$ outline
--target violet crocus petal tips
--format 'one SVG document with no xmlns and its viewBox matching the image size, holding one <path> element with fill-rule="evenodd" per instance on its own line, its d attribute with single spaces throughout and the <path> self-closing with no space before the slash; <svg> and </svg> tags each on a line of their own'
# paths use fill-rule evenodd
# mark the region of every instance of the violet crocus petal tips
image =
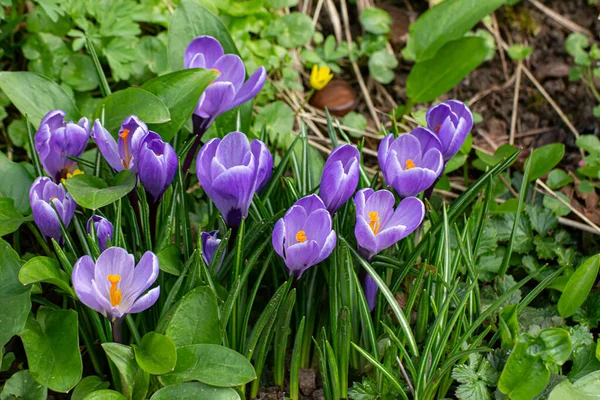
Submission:
<svg viewBox="0 0 600 400">
<path fill-rule="evenodd" d="M 196 170 L 199 181 L 208 196 L 215 204 L 225 219 L 229 227 L 237 227 L 248 214 L 248 209 L 255 192 L 263 187 L 270 177 L 273 163 L 271 154 L 263 143 L 255 140 L 251 146 L 246 136 L 240 132 L 231 132 L 222 139 L 212 139 L 201 148 L 197 158 Z"/>
<path fill-rule="evenodd" d="M 167 188 L 172 182 L 177 171 L 178 163 L 178 158 L 176 153 L 170 144 L 162 141 L 158 135 L 154 136 L 152 131 L 146 138 L 151 138 L 143 143 L 139 151 L 138 173 L 141 181 L 145 188 L 151 195 L 155 203 L 159 201 Z"/>
<path fill-rule="evenodd" d="M 112 243 L 114 230 L 112 223 L 105 218 L 98 215 L 94 215 L 87 221 L 87 231 L 89 235 L 91 232 L 91 227 L 93 223 L 96 236 L 98 241 L 98 245 L 101 253 L 106 249 L 108 244 L 109 239 Z"/>
<path fill-rule="evenodd" d="M 422 133 L 418 133 L 421 137 L 410 134 L 404 134 L 394 140 L 392 135 L 386 136 L 379 146 L 378 156 L 386 184 L 392 186 L 401 197 L 414 196 L 427 189 L 434 183 L 443 170 L 444 164 L 442 155 L 438 148 L 435 140 L 428 141 L 422 137 Z M 422 142 L 430 146 L 429 148 L 422 146 Z"/>
<path fill-rule="evenodd" d="M 33 217 L 36 224 L 44 236 L 60 242 L 62 237 L 59 218 L 67 228 L 73 216 L 77 205 L 69 193 L 66 192 L 62 184 L 56 184 L 46 177 L 38 177 L 33 183 L 30 189 L 29 196 Z"/>
<path fill-rule="evenodd" d="M 283 258 L 289 274 L 299 279 L 307 269 L 329 257 L 336 244 L 336 235 L 332 228 L 331 216 L 320 198 L 315 195 L 309 195 L 297 201 L 276 224 L 272 236 L 272 243 L 276 252 Z"/>
<path fill-rule="evenodd" d="M 437 135 L 442 145 L 442 153 L 445 161 L 449 160 L 457 154 L 473 126 L 473 118 L 470 109 L 462 102 L 455 100 L 450 100 L 434 106 L 428 110 L 426 117 L 428 128 Z"/>
<path fill-rule="evenodd" d="M 395 210 L 393 193 L 386 190 L 381 190 L 376 192 L 371 189 L 361 189 L 355 196 L 354 200 L 356 208 L 356 218 L 355 235 L 361 255 L 369 260 L 376 254 L 390 247 L 413 232 L 423 220 L 425 211 L 422 201 L 414 197 L 404 198 Z"/>
<path fill-rule="evenodd" d="M 77 163 L 67 157 L 80 157 L 88 143 L 90 133 L 88 119 L 82 118 L 77 124 L 71 121 L 67 122 L 64 120 L 65 112 L 60 110 L 53 110 L 47 114 L 42 120 L 34 138 L 35 151 L 39 154 L 41 164 L 48 175 L 56 182 L 60 182 L 61 178 L 66 178 L 67 173 L 71 173 L 76 169 Z"/>
<path fill-rule="evenodd" d="M 244 64 L 240 57 L 234 54 L 225 54 L 221 45 L 215 38 L 208 36 L 200 36 L 190 42 L 184 53 L 184 68 L 207 68 L 220 74 L 207 88 L 200 98 L 194 113 L 202 119 L 200 130 L 202 134 L 218 116 L 231 109 L 253 98 L 262 88 L 266 80 L 266 71 L 264 67 L 259 67 L 257 71 L 244 83 L 246 72 Z"/>
<path fill-rule="evenodd" d="M 138 265 L 134 267 L 134 257 L 121 248 L 111 247 L 102 253 L 95 264 L 89 255 L 82 257 L 75 264 L 72 275 L 73 286 L 81 302 L 87 306 L 101 313 L 112 321 L 123 317 L 127 314 L 141 312 L 152 306 L 156 301 L 160 293 L 160 287 L 153 288 L 145 294 L 144 293 L 157 279 L 159 271 L 159 262 L 157 256 L 150 252 L 146 252 L 142 257 Z"/>
<path fill-rule="evenodd" d="M 356 148 L 348 144 L 344 144 L 333 150 L 326 162 L 323 170 L 319 194 L 330 213 L 333 214 L 351 198 L 356 189 L 359 179 L 360 154 Z"/>
</svg>

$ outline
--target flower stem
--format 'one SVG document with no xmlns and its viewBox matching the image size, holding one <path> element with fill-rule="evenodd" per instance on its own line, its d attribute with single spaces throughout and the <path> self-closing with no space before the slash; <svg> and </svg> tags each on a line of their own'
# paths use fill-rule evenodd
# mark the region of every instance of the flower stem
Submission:
<svg viewBox="0 0 600 400">
<path fill-rule="evenodd" d="M 304 109 L 304 107 L 312 97 L 314 94 L 316 90 L 313 88 L 312 87 L 308 94 L 304 99 L 302 104 L 301 105 L 296 111 L 294 115 L 295 118 L 299 113 L 300 111 Z"/>
<path fill-rule="evenodd" d="M 120 344 L 122 341 L 121 332 L 122 322 L 122 318 L 117 318 L 111 322 L 113 338 L 113 341 Z"/>
</svg>

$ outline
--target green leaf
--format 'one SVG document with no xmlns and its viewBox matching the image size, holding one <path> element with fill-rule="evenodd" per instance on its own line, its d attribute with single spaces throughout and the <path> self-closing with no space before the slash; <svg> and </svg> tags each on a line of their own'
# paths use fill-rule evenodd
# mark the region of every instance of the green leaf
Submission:
<svg viewBox="0 0 600 400">
<path fill-rule="evenodd" d="M 381 49 L 372 54 L 369 58 L 368 65 L 370 75 L 376 80 L 381 83 L 388 84 L 394 80 L 395 75 L 393 69 L 398 66 L 398 62 L 395 56 L 391 54 L 385 49 Z"/>
<path fill-rule="evenodd" d="M 355 129 L 359 131 L 365 131 L 367 127 L 367 120 L 362 114 L 352 111 L 344 116 L 341 123 L 345 126 Z M 347 131 L 350 136 L 359 138 L 363 136 L 361 133 L 353 131 Z"/>
<path fill-rule="evenodd" d="M 22 263 L 17 253 L 12 249 L 8 243 L 0 238 L 0 347 L 2 347 L 11 339 L 13 335 L 20 333 L 25 325 L 31 307 L 30 294 L 30 288 L 23 286 L 18 279 L 18 272 Z"/>
<path fill-rule="evenodd" d="M 509 144 L 505 144 L 498 147 L 493 155 L 489 155 L 479 150 L 476 150 L 476 154 L 479 159 L 488 166 L 492 167 L 496 165 L 504 159 L 509 157 L 519 151 L 515 147 Z"/>
<path fill-rule="evenodd" d="M 543 199 L 543 206 L 551 210 L 556 217 L 560 217 L 568 215 L 572 210 L 564 204 L 559 200 L 550 195 L 545 195 Z M 570 204 L 570 200 L 566 196 L 566 195 L 561 192 L 556 192 L 555 194 L 562 199 L 568 204 Z"/>
<path fill-rule="evenodd" d="M 214 387 L 198 382 L 187 382 L 176 385 L 167 386 L 157 391 L 151 398 L 151 400 L 170 400 L 174 399 L 183 400 L 240 400 L 240 397 L 236 391 L 230 388 L 220 388 Z"/>
<path fill-rule="evenodd" d="M 135 188 L 136 182 L 135 174 L 125 169 L 115 176 L 113 180 L 113 185 L 109 187 L 105 181 L 92 175 L 84 174 L 79 175 L 69 178 L 66 182 L 66 186 L 75 201 L 82 207 L 94 210 L 105 206 L 112 203 L 125 196 Z"/>
<path fill-rule="evenodd" d="M 74 298 L 76 298 L 75 293 L 69 284 L 70 278 L 60 267 L 56 260 L 48 257 L 39 256 L 31 259 L 22 266 L 19 272 L 19 281 L 24 285 L 29 285 L 42 282 L 50 283 L 60 288 Z"/>
<path fill-rule="evenodd" d="M 596 255 L 587 259 L 570 277 L 558 302 L 558 309 L 561 316 L 565 318 L 573 315 L 578 308 L 583 304 L 595 282 L 600 266 L 600 255 Z"/>
<path fill-rule="evenodd" d="M 90 56 L 76 53 L 69 56 L 62 68 L 61 73 L 61 80 L 68 84 L 75 90 L 84 92 L 93 90 L 98 87 L 98 75 L 94 66 L 94 64 Z"/>
<path fill-rule="evenodd" d="M 59 309 L 53 310 L 47 307 L 40 307 L 37 313 L 37 318 L 29 317 L 22 333 L 19 334 L 24 346 L 31 374 L 37 381 L 54 391 L 66 393 L 74 387 L 81 379 L 83 368 L 79 344 L 78 320 L 76 311 Z"/>
<path fill-rule="evenodd" d="M 384 35 L 389 33 L 391 29 L 392 20 L 390 15 L 385 11 L 381 9 L 373 7 L 369 7 L 364 9 L 359 18 L 361 24 L 366 31 L 373 34 L 378 35 Z"/>
<path fill-rule="evenodd" d="M 288 7 L 293 7 L 297 5 L 298 4 L 298 0 L 265 0 L 265 6 L 269 8 L 276 9 L 280 9 Z"/>
<path fill-rule="evenodd" d="M 595 371 L 572 383 L 568 380 L 563 381 L 556 386 L 549 395 L 548 400 L 596 400 L 599 398 L 600 388 L 600 371 Z"/>
<path fill-rule="evenodd" d="M 518 313 L 518 309 L 517 311 L 518 304 L 511 304 L 501 309 L 499 316 L 499 322 L 502 344 L 502 348 L 508 349 L 512 349 L 516 342 L 519 331 L 518 318 L 517 320 Z"/>
<path fill-rule="evenodd" d="M 184 69 L 184 52 L 189 43 L 198 36 L 206 35 L 211 36 L 218 40 L 223 47 L 225 53 L 238 54 L 239 53 L 227 29 L 223 24 L 220 19 L 199 3 L 193 0 L 183 0 L 178 6 L 173 14 L 169 25 L 168 38 L 168 48 L 169 62 L 173 71 Z"/>
<path fill-rule="evenodd" d="M 421 62 L 432 58 L 446 43 L 459 39 L 483 18 L 505 3 L 505 0 L 446 0 L 423 13 L 409 28 L 409 37 L 404 55 L 415 61 Z"/>
<path fill-rule="evenodd" d="M 577 146 L 589 153 L 600 153 L 600 140 L 597 136 L 593 135 L 581 135 L 576 142 Z"/>
<path fill-rule="evenodd" d="M 166 44 L 160 38 L 153 36 L 144 36 L 139 42 L 137 48 L 139 54 L 145 62 L 151 72 L 160 76 L 169 70 Z"/>
<path fill-rule="evenodd" d="M 181 250 L 176 245 L 172 244 L 172 245 L 167 246 L 161 250 L 156 254 L 159 260 L 159 268 L 163 271 L 176 276 L 180 276 L 182 268 L 182 263 L 180 259 L 181 254 Z"/>
<path fill-rule="evenodd" d="M 531 47 L 520 44 L 515 44 L 511 46 L 510 46 L 507 51 L 508 55 L 514 60 L 523 60 L 528 57 L 527 56 L 531 54 L 533 50 Z"/>
<path fill-rule="evenodd" d="M 198 100 L 208 85 L 219 76 L 213 71 L 202 69 L 186 69 L 163 75 L 148 81 L 142 85 L 143 89 L 155 95 L 168 107 L 171 120 L 168 122 L 160 124 L 149 124 L 150 129 L 159 133 L 164 141 L 169 141 L 183 126 L 190 118 L 198 102 Z"/>
<path fill-rule="evenodd" d="M 561 188 L 573 182 L 573 178 L 563 170 L 559 168 L 551 170 L 549 174 L 546 183 L 551 189 L 556 190 Z"/>
<path fill-rule="evenodd" d="M 80 115 L 72 99 L 60 86 L 44 76 L 30 72 L 0 72 L 0 88 L 23 115 L 27 115 L 31 123 L 37 128 L 45 115 L 50 111 L 58 109 L 65 111 L 68 118 L 75 120 L 79 119 Z"/>
<path fill-rule="evenodd" d="M 172 371 L 175 367 L 177 359 L 177 351 L 174 343 L 169 337 L 153 332 L 148 332 L 141 340 L 140 347 L 133 345 L 136 360 L 139 366 L 145 371 L 154 375 L 161 375 Z"/>
<path fill-rule="evenodd" d="M 311 18 L 307 15 L 300 12 L 292 12 L 292 13 L 284 15 L 281 19 L 283 30 L 277 37 L 278 44 L 287 48 L 295 48 L 304 45 L 309 42 L 313 35 L 314 29 Z"/>
<path fill-rule="evenodd" d="M 103 380 L 97 376 L 87 376 L 80 381 L 75 388 L 71 397 L 71 400 L 83 400 L 87 396 L 93 392 L 102 390 L 107 389 L 110 385 L 110 383 Z"/>
<path fill-rule="evenodd" d="M 259 111 L 255 119 L 254 126 L 254 130 L 257 132 L 261 132 L 263 128 L 267 131 L 270 141 L 279 145 L 283 144 L 286 135 L 292 132 L 294 124 L 294 115 L 292 110 L 285 102 L 277 100 L 268 104 Z"/>
<path fill-rule="evenodd" d="M 149 374 L 141 369 L 136 362 L 134 352 L 131 347 L 116 343 L 103 343 L 102 346 L 110 360 L 115 364 L 121 375 L 121 379 L 123 388 L 123 393 L 127 399 L 134 400 L 144 400 L 148 391 L 149 383 Z"/>
<path fill-rule="evenodd" d="M 178 384 L 186 381 L 195 380 L 214 386 L 221 387 L 233 387 L 245 384 L 257 378 L 252 364 L 245 357 L 235 351 L 223 346 L 212 344 L 195 344 L 177 348 L 177 365 L 174 371 L 168 374 L 160 376 L 159 379 L 163 385 Z"/>
<path fill-rule="evenodd" d="M 406 85 L 407 95 L 415 102 L 425 102 L 433 100 L 451 89 L 469 74 L 473 70 L 483 62 L 487 53 L 484 39 L 477 37 L 466 37 L 450 42 L 440 49 L 433 58 L 421 61 L 414 65 L 409 74 Z"/>
<path fill-rule="evenodd" d="M 95 391 L 86 396 L 83 400 L 126 400 L 126 397 L 120 393 L 112 390 L 104 389 L 106 390 L 101 390 Z"/>
<path fill-rule="evenodd" d="M 17 231 L 23 222 L 33 221 L 31 216 L 25 217 L 18 213 L 14 207 L 14 203 L 13 199 L 7 198 L 0 198 L 0 237 Z"/>
<path fill-rule="evenodd" d="M 0 400 L 12 400 L 16 399 L 23 400 L 43 400 L 47 399 L 47 388 L 44 386 L 36 382 L 31 375 L 28 370 L 23 370 L 17 372 L 6 381 L 0 395 Z"/>
<path fill-rule="evenodd" d="M 148 124 L 162 124 L 170 121 L 170 115 L 169 110 L 165 104 L 155 95 L 145 90 L 138 88 L 130 88 L 118 91 L 103 99 L 96 110 L 95 118 L 100 118 L 102 114 L 103 108 L 106 116 L 104 127 L 116 138 L 118 130 L 124 119 L 131 115 L 135 115 Z"/>
<path fill-rule="evenodd" d="M 14 207 L 18 213 L 23 214 L 29 213 L 30 209 L 29 196 L 29 191 L 33 180 L 23 165 L 11 161 L 4 153 L 0 152 L 0 175 L 3 179 L 0 188 L 0 197 L 4 197 L 12 199 L 14 202 Z"/>
<path fill-rule="evenodd" d="M 531 167 L 529 180 L 533 181 L 545 175 L 557 165 L 563 159 L 565 148 L 563 143 L 553 143 L 541 147 L 534 150 L 531 155 Z"/>
<path fill-rule="evenodd" d="M 589 47 L 589 41 L 586 35 L 578 32 L 574 32 L 569 35 L 565 41 L 565 48 L 568 53 L 573 56 L 576 64 L 582 66 L 591 66 L 591 61 L 589 55 L 586 49 Z"/>
<path fill-rule="evenodd" d="M 221 343 L 221 336 L 218 307 L 216 296 L 210 287 L 206 286 L 202 286 L 195 289 L 184 296 L 176 306 L 175 310 L 167 326 L 165 333 L 178 347 L 185 345 L 200 344 L 217 344 Z"/>
</svg>

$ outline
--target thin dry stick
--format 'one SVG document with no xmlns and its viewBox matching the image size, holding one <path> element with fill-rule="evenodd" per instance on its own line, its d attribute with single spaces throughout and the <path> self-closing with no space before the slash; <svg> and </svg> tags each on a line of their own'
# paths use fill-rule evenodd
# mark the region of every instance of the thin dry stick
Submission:
<svg viewBox="0 0 600 400">
<path fill-rule="evenodd" d="M 374 106 L 371 98 L 357 63 L 353 60 L 352 66 L 358 82 L 373 120 L 376 123 L 377 129 L 381 129 L 382 127 L 379 117 Z M 347 7 L 346 0 L 341 0 L 342 18 L 343 18 L 345 34 L 346 34 L 346 39 L 348 43 L 348 47 L 350 52 L 352 51 L 352 38 L 349 27 L 349 20 Z"/>
<path fill-rule="evenodd" d="M 517 66 L 516 79 L 514 93 L 513 103 L 513 107 L 511 119 L 510 133 L 509 138 L 509 144 L 514 146 L 515 133 L 517 120 L 518 110 L 518 105 L 520 88 L 521 78 L 522 64 L 522 60 L 519 60 Z"/>
<path fill-rule="evenodd" d="M 327 0 L 327 6 L 332 24 L 334 29 L 334 33 L 338 44 L 343 41 L 342 28 L 339 15 L 333 0 Z"/>
<path fill-rule="evenodd" d="M 489 88 L 484 90 L 477 93 L 468 101 L 468 105 L 470 106 L 484 98 L 490 94 L 499 91 L 503 91 L 510 87 L 514 82 L 516 78 L 516 74 L 514 74 L 502 85 L 494 85 Z"/>
<path fill-rule="evenodd" d="M 313 27 L 315 27 L 319 18 L 320 14 L 324 1 L 325 0 L 318 0 L 318 1 L 313 18 L 312 23 L 313 23 Z"/>
<path fill-rule="evenodd" d="M 529 0 L 534 6 L 547 15 L 553 19 L 558 23 L 564 27 L 574 32 L 578 32 L 582 33 L 586 35 L 590 38 L 594 37 L 593 33 L 581 26 L 577 24 L 565 17 L 544 5 L 537 0 Z"/>
<path fill-rule="evenodd" d="M 509 80 L 508 69 L 504 49 L 501 47 L 499 47 L 499 51 L 504 77 L 505 75 L 505 80 Z M 493 28 L 492 33 L 495 38 L 495 39 L 498 43 L 501 40 L 501 36 L 498 27 L 498 22 L 494 12 L 493 14 L 492 12 L 492 26 Z"/>
</svg>

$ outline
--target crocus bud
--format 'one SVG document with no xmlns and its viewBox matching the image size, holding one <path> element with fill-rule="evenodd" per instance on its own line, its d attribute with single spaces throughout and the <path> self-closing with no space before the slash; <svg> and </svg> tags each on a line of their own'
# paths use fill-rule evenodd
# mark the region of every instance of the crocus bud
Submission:
<svg viewBox="0 0 600 400">
<path fill-rule="evenodd" d="M 369 260 L 377 253 L 388 248 L 413 232 L 421 223 L 424 217 L 425 209 L 422 201 L 414 197 L 410 197 L 403 199 L 394 211 L 395 200 L 393 194 L 386 190 L 374 191 L 368 188 L 357 191 L 354 200 L 356 208 L 356 219 L 355 234 L 361 255 Z"/>
<path fill-rule="evenodd" d="M 30 189 L 29 196 L 34 220 L 41 232 L 45 237 L 52 238 L 60 243 L 62 237 L 61 233 L 59 216 L 65 226 L 68 226 L 74 214 L 77 205 L 69 193 L 66 192 L 62 184 L 56 184 L 46 177 L 38 177 L 33 183 Z"/>
<path fill-rule="evenodd" d="M 74 265 L 72 276 L 72 280 L 75 291 L 80 301 L 87 306 L 99 312 L 112 321 L 122 318 L 127 314 L 137 313 L 145 310 L 152 306 L 158 298 L 160 293 L 160 287 L 156 287 L 144 294 L 149 287 L 156 281 L 159 273 L 159 261 L 157 256 L 151 252 L 146 252 L 135 267 L 134 257 L 122 248 L 110 247 L 103 252 L 95 263 L 90 256 L 83 256 Z"/>
<path fill-rule="evenodd" d="M 365 296 L 370 312 L 373 312 L 376 304 L 376 300 L 379 288 L 376 283 L 370 275 L 366 274 L 363 279 L 363 288 Z"/>
<path fill-rule="evenodd" d="M 273 161 L 272 157 L 265 144 L 257 139 L 250 144 L 246 136 L 240 132 L 231 132 L 222 139 L 215 138 L 207 142 L 200 150 L 197 158 L 196 171 L 199 181 L 207 195 L 215 204 L 223 216 L 229 227 L 238 227 L 242 219 L 247 216 L 249 207 L 255 192 L 264 187 L 271 177 Z"/>
<path fill-rule="evenodd" d="M 336 235 L 332 228 L 332 222 L 331 217 L 323 202 L 318 196 L 313 194 L 300 199 L 287 211 L 283 218 L 279 219 L 275 225 L 272 237 L 272 243 L 275 250 L 283 259 L 290 275 L 294 276 L 298 280 L 306 270 L 327 258 L 334 249 L 336 242 Z"/>
<path fill-rule="evenodd" d="M 144 141 L 139 151 L 139 166 L 138 173 L 141 181 L 145 188 L 151 195 L 155 203 L 161 199 L 164 192 L 174 179 L 178 165 L 178 158 L 176 153 L 170 144 L 163 142 L 159 135 L 151 131 Z"/>
<path fill-rule="evenodd" d="M 114 230 L 112 223 L 105 218 L 98 215 L 94 215 L 87 221 L 87 230 L 88 234 L 91 234 L 91 226 L 93 223 L 95 232 L 97 238 L 100 251 L 103 252 L 107 248 L 108 240 L 110 240 L 112 243 Z"/>
<path fill-rule="evenodd" d="M 426 119 L 428 127 L 432 132 L 436 133 L 441 143 L 443 157 L 446 162 L 457 154 L 473 126 L 473 118 L 470 109 L 462 102 L 455 100 L 450 100 L 431 107 L 426 114 Z"/>
<path fill-rule="evenodd" d="M 124 120 L 118 132 L 118 143 L 102 125 L 98 119 L 94 123 L 92 130 L 91 136 L 95 141 L 101 153 L 108 163 L 115 171 L 119 172 L 127 169 L 137 174 L 138 166 L 138 157 L 139 150 L 149 132 L 146 124 L 133 115 Z"/>
<path fill-rule="evenodd" d="M 266 71 L 263 66 L 259 67 L 251 77 L 245 82 L 246 72 L 244 64 L 240 57 L 234 54 L 225 54 L 219 41 L 210 36 L 200 36 L 190 42 L 184 53 L 184 68 L 204 68 L 212 70 L 221 74 L 206 89 L 201 96 L 194 112 L 198 117 L 199 126 L 195 129 L 199 134 L 203 134 L 217 117 L 227 111 L 253 98 L 262 88 L 266 80 Z"/>
<path fill-rule="evenodd" d="M 344 204 L 350 199 L 355 191 L 358 184 L 359 174 L 360 155 L 358 150 L 354 147 L 348 144 L 344 144 L 335 148 L 326 161 L 323 171 L 319 193 L 320 196 L 328 210 L 332 215 Z"/>
<path fill-rule="evenodd" d="M 48 175 L 57 183 L 69 173 L 73 173 L 78 164 L 67 156 L 80 157 L 87 145 L 89 138 L 90 130 L 89 121 L 85 118 L 80 119 L 77 124 L 70 121 L 67 123 L 64 119 L 66 112 L 59 110 L 54 110 L 45 115 L 41 122 L 34 139 L 36 152 L 39 154 L 41 164 Z"/>
<path fill-rule="evenodd" d="M 215 230 L 210 232 L 201 232 L 202 253 L 203 259 L 208 266 L 212 262 L 213 256 L 218 247 L 222 240 L 218 238 L 219 230 Z M 223 261 L 225 255 L 224 251 L 217 267 L 217 271 L 219 270 Z"/>
<path fill-rule="evenodd" d="M 395 139 L 390 133 L 381 141 L 378 152 L 378 159 L 386 184 L 394 188 L 400 197 L 414 196 L 431 186 L 436 180 L 443 170 L 444 164 L 442 155 L 432 134 L 421 128 L 418 135 L 404 134 Z M 428 146 L 423 146 L 424 140 L 419 137 L 429 135 Z"/>
</svg>

